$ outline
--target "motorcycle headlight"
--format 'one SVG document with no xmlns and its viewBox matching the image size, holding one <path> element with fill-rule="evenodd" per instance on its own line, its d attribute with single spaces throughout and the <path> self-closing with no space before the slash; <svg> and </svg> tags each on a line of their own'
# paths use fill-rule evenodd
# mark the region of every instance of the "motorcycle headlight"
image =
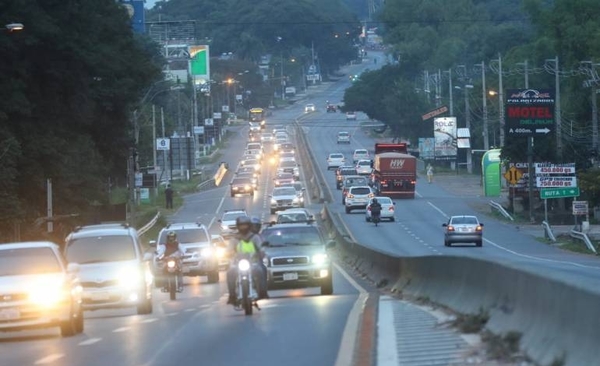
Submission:
<svg viewBox="0 0 600 366">
<path fill-rule="evenodd" d="M 205 248 L 201 250 L 201 256 L 205 258 L 208 258 L 212 256 L 213 254 L 213 249 L 211 248 Z"/>
<path fill-rule="evenodd" d="M 176 264 L 175 260 L 169 260 L 167 263 L 167 267 L 170 268 L 175 268 Z"/>
<path fill-rule="evenodd" d="M 118 274 L 118 282 L 120 286 L 128 288 L 132 288 L 138 286 L 141 282 L 141 275 L 140 271 L 134 268 L 126 268 L 121 270 Z"/>
<path fill-rule="evenodd" d="M 312 262 L 315 264 L 319 265 L 323 264 L 327 262 L 328 258 L 327 254 L 317 254 L 312 257 Z"/>
<path fill-rule="evenodd" d="M 248 271 L 250 268 L 250 263 L 249 261 L 245 259 L 241 259 L 238 263 L 238 269 L 242 271 Z"/>
<path fill-rule="evenodd" d="M 29 301 L 40 306 L 53 306 L 65 299 L 66 295 L 63 281 L 55 279 L 41 280 L 37 283 L 32 284 L 28 292 Z"/>
</svg>

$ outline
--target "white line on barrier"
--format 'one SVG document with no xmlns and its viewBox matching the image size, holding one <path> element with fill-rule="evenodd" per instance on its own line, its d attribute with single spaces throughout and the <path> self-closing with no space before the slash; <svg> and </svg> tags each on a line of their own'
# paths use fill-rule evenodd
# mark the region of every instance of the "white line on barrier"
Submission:
<svg viewBox="0 0 600 366">
<path fill-rule="evenodd" d="M 376 366 L 394 366 L 399 365 L 397 339 L 396 334 L 396 330 L 394 326 L 394 316 L 392 302 L 394 299 L 388 296 L 382 296 L 379 300 L 378 322 L 377 326 L 378 330 L 377 343 L 377 353 Z"/>
<path fill-rule="evenodd" d="M 335 366 L 347 366 L 352 365 L 352 361 L 354 356 L 354 350 L 356 345 L 356 341 L 360 324 L 360 320 L 364 305 L 368 298 L 368 292 L 353 279 L 338 265 L 334 263 L 334 266 L 343 276 L 359 293 L 359 295 L 350 312 L 342 335 L 341 343 L 336 360 Z"/>
</svg>

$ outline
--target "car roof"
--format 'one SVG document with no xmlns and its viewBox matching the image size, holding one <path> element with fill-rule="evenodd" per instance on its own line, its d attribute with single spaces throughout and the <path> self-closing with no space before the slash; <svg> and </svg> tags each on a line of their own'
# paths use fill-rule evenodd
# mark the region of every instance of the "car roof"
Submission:
<svg viewBox="0 0 600 366">
<path fill-rule="evenodd" d="M 91 237 L 100 235 L 105 236 L 120 236 L 118 235 L 135 236 L 136 232 L 134 228 L 128 227 L 115 227 L 103 227 L 88 229 L 78 230 L 77 228 L 72 232 L 69 235 L 70 238 Z"/>
<path fill-rule="evenodd" d="M 370 160 L 364 159 L 360 159 L 358 162 L 358 164 L 363 163 L 369 163 L 370 165 L 371 161 Z"/>
<path fill-rule="evenodd" d="M 370 190 L 371 190 L 371 187 L 367 186 L 353 186 L 349 188 L 351 189 L 366 188 Z"/>
<path fill-rule="evenodd" d="M 339 155 L 343 156 L 345 154 L 341 153 L 337 152 L 338 153 L 330 153 L 329 156 L 338 155 Z"/>
<path fill-rule="evenodd" d="M 357 149 L 353 152 L 358 153 L 368 153 L 368 150 L 364 149 Z"/>
<path fill-rule="evenodd" d="M 349 132 L 345 131 L 342 131 L 338 132 L 338 134 L 349 134 Z"/>
<path fill-rule="evenodd" d="M 204 224 L 200 223 L 187 222 L 184 222 L 180 223 L 173 223 L 169 224 L 162 229 L 161 228 L 161 232 L 164 231 L 174 230 L 175 231 L 179 230 L 196 229 L 206 229 L 206 227 Z"/>
<path fill-rule="evenodd" d="M 294 229 L 299 227 L 299 223 L 274 223 L 276 224 L 271 224 L 266 226 L 263 230 L 275 230 L 289 228 L 294 228 Z M 311 221 L 307 221 L 306 223 L 305 221 L 306 227 L 312 228 L 321 234 L 321 232 L 317 225 L 315 225 L 315 223 Z"/>
<path fill-rule="evenodd" d="M 362 175 L 349 175 L 344 178 L 346 179 L 355 179 L 359 178 L 367 180 L 366 179 L 368 178 Z"/>
<path fill-rule="evenodd" d="M 473 218 L 477 219 L 477 216 L 471 215 L 454 215 L 450 217 L 450 221 L 451 220 L 455 218 Z"/>
<path fill-rule="evenodd" d="M 0 244 L 0 250 L 24 249 L 31 248 L 51 248 L 58 249 L 59 247 L 58 245 L 52 242 L 46 241 L 31 241 L 27 242 L 7 243 Z"/>
</svg>

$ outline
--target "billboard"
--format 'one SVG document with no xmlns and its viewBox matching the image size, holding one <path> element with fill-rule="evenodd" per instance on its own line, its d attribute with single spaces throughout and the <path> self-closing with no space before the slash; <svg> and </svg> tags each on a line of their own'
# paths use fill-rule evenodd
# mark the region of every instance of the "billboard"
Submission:
<svg viewBox="0 0 600 366">
<path fill-rule="evenodd" d="M 144 0 L 121 0 L 121 4 L 125 7 L 131 20 L 132 28 L 135 33 L 145 33 L 145 17 Z"/>
<path fill-rule="evenodd" d="M 434 144 L 435 160 L 452 160 L 456 159 L 457 153 L 457 124 L 456 117 L 434 118 L 434 138 L 435 142 Z"/>
<path fill-rule="evenodd" d="M 419 156 L 421 159 L 430 160 L 435 158 L 434 150 L 435 140 L 434 138 L 419 138 L 418 140 Z"/>
<path fill-rule="evenodd" d="M 201 86 L 200 87 L 204 92 L 208 92 L 210 89 L 210 78 L 209 45 L 197 45 L 195 46 L 189 46 L 190 64 L 190 74 L 192 76 L 195 87 Z"/>
<path fill-rule="evenodd" d="M 535 137 L 544 136 L 555 132 L 555 122 L 554 113 L 555 107 L 554 92 L 550 90 L 518 89 L 509 89 L 507 92 L 507 99 L 505 105 L 505 114 L 506 118 L 505 127 L 505 133 L 507 137 Z"/>
</svg>

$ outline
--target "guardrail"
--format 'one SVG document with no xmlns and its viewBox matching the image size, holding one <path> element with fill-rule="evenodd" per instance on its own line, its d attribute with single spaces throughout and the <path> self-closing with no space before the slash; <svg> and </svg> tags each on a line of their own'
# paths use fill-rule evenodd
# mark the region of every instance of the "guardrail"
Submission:
<svg viewBox="0 0 600 366">
<path fill-rule="evenodd" d="M 141 228 L 136 231 L 138 231 L 138 235 L 142 235 L 152 228 L 156 223 L 158 219 L 160 216 L 160 212 L 156 212 L 158 213 L 145 225 Z"/>
<path fill-rule="evenodd" d="M 496 262 L 470 257 L 448 256 L 402 257 L 372 249 L 352 240 L 342 231 L 326 204 L 320 214 L 322 222 L 339 244 L 335 250 L 337 256 L 371 281 L 391 291 L 429 299 L 464 314 L 476 314 L 483 310 L 490 315 L 485 327 L 499 336 L 513 331 L 521 335 L 519 346 L 538 364 L 560 364 L 564 366 L 587 365 L 600 358 L 600 349 L 597 345 L 597 340 L 600 336 L 600 319 L 597 315 L 600 292 L 596 290 L 588 290 L 552 277 L 545 277 L 534 269 L 526 270 Z"/>
<path fill-rule="evenodd" d="M 556 242 L 556 238 L 552 230 L 550 225 L 546 221 L 542 221 L 542 224 L 541 224 L 543 228 L 545 233 L 545 237 L 550 239 L 552 242 Z"/>
<path fill-rule="evenodd" d="M 214 176 L 214 182 L 216 186 L 219 186 L 222 180 L 227 172 L 228 168 L 228 164 L 224 162 L 221 162 L 219 167 L 217 171 Z"/>
<path fill-rule="evenodd" d="M 504 217 L 510 219 L 508 220 L 514 221 L 513 217 L 505 210 L 503 206 L 498 203 L 494 201 L 490 201 L 489 204 L 492 208 L 498 210 Z"/>
<path fill-rule="evenodd" d="M 596 249 L 593 244 L 589 238 L 585 233 L 572 229 L 570 232 L 570 236 L 573 238 L 578 239 L 583 241 L 589 250 L 596 254 L 598 254 Z"/>
</svg>

